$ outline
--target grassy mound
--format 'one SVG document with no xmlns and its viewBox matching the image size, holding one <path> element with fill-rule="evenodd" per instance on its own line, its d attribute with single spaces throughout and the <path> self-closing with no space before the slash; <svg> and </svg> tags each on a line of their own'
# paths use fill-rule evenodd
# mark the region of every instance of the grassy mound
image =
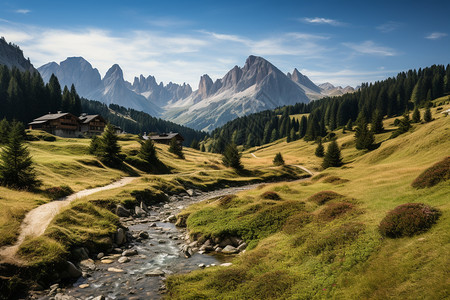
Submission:
<svg viewBox="0 0 450 300">
<path fill-rule="evenodd" d="M 321 210 L 319 214 L 318 213 L 318 218 L 322 221 L 331 221 L 341 216 L 354 209 L 354 205 L 350 203 L 346 202 L 339 202 L 337 203 L 331 203 L 327 204 L 325 208 Z"/>
<path fill-rule="evenodd" d="M 308 201 L 313 202 L 319 205 L 322 205 L 332 200 L 344 198 L 345 196 L 342 195 L 332 191 L 321 191 L 311 196 L 307 199 Z"/>
<path fill-rule="evenodd" d="M 264 192 L 261 196 L 261 198 L 271 200 L 281 200 L 281 198 L 278 193 L 277 193 L 273 191 L 268 191 Z"/>
<path fill-rule="evenodd" d="M 387 237 L 396 238 L 406 236 L 411 236 L 428 230 L 438 219 L 441 214 L 439 210 L 427 205 L 420 203 L 407 203 L 396 207 L 395 209 L 389 212 L 379 225 L 379 230 L 382 235 Z"/>
<path fill-rule="evenodd" d="M 450 179 L 450 155 L 441 161 L 435 164 L 420 174 L 412 183 L 412 187 L 417 188 L 423 188 L 430 187 L 434 186 L 443 181 L 446 181 Z"/>
</svg>

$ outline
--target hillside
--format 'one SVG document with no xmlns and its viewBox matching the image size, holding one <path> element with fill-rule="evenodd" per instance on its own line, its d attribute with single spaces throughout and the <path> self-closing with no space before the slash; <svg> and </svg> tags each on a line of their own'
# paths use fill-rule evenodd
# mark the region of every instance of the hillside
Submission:
<svg viewBox="0 0 450 300">
<path fill-rule="evenodd" d="M 202 239 L 235 235 L 246 237 L 249 247 L 247 252 L 236 257 L 231 267 L 212 267 L 185 275 L 176 275 L 168 279 L 169 298 L 176 299 L 208 298 L 285 299 L 316 299 L 329 298 L 352 299 L 415 299 L 419 298 L 442 299 L 449 297 L 447 276 L 448 272 L 449 233 L 450 225 L 449 186 L 447 181 L 430 188 L 418 189 L 411 187 L 411 183 L 420 173 L 448 155 L 450 126 L 448 117 L 432 109 L 435 120 L 429 123 L 414 125 L 411 131 L 394 139 L 388 140 L 394 119 L 383 120 L 387 132 L 375 136 L 377 141 L 382 143 L 379 148 L 370 152 L 356 150 L 354 146 L 354 132 L 336 132 L 344 161 L 344 167 L 320 170 L 321 159 L 313 155 L 316 145 L 312 142 L 297 141 L 289 143 L 279 140 L 266 146 L 246 150 L 243 160 L 245 166 L 257 163 L 270 164 L 276 153 L 281 152 L 287 164 L 302 164 L 317 171 L 310 183 L 296 182 L 266 185 L 262 188 L 242 193 L 225 205 L 218 201 L 202 203 L 188 209 L 182 215 L 188 215 L 187 224 L 192 237 Z M 381 237 L 378 226 L 387 213 L 397 206 L 409 202 L 421 202 L 442 210 L 442 215 L 438 221 L 428 232 L 408 237 L 394 239 Z M 317 204 L 321 191 L 331 191 L 341 195 L 325 204 Z M 276 192 L 282 200 L 264 200 L 263 195 L 267 192 Z M 245 227 L 248 219 L 257 221 L 251 228 Z M 258 212 L 266 212 L 265 219 Z M 448 104 L 438 111 L 450 108 Z"/>
</svg>

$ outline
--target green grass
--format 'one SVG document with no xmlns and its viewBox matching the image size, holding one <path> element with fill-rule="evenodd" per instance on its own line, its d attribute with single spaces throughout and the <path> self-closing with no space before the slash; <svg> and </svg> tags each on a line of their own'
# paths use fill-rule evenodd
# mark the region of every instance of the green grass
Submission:
<svg viewBox="0 0 450 300">
<path fill-rule="evenodd" d="M 353 133 L 336 132 L 339 145 L 343 145 L 344 166 L 340 168 L 330 168 L 308 183 L 296 182 L 265 185 L 262 189 L 243 192 L 237 195 L 224 206 L 220 206 L 220 201 L 209 201 L 190 207 L 182 214 L 188 214 L 187 223 L 191 236 L 198 238 L 231 234 L 239 235 L 252 244 L 250 250 L 236 257 L 232 267 L 215 267 L 167 278 L 168 298 L 175 299 L 389 299 L 442 299 L 450 297 L 448 283 L 450 243 L 450 187 L 447 180 L 429 188 L 417 189 L 410 186 L 413 180 L 426 169 L 448 156 L 450 128 L 448 119 L 442 115 L 432 115 L 436 119 L 427 124 L 414 124 L 411 131 L 391 140 L 388 131 L 376 136 L 376 142 L 383 142 L 379 148 L 371 152 L 359 151 L 354 148 Z M 392 239 L 382 237 L 378 230 L 378 225 L 388 212 L 397 206 L 409 202 L 420 202 L 442 210 L 442 215 L 428 231 L 412 237 Z M 270 163 L 276 153 L 281 152 L 287 164 L 303 164 L 317 172 L 321 171 L 320 160 L 314 156 L 314 143 L 299 141 L 290 143 L 280 140 L 260 149 L 251 149 L 244 154 L 244 164 Z M 260 195 L 268 191 L 276 192 L 281 197 L 281 201 L 262 200 Z M 323 205 L 321 191 L 333 191 L 343 197 L 328 197 Z M 393 119 L 384 120 L 385 129 L 391 130 Z M 284 203 L 288 204 L 288 211 L 272 209 Z M 268 214 L 259 223 L 255 222 L 263 210 Z"/>
</svg>

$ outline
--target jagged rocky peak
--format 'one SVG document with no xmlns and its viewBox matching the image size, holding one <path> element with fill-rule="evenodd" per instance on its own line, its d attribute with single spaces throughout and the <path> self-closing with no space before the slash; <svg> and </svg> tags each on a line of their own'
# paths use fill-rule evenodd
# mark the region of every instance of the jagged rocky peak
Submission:
<svg viewBox="0 0 450 300">
<path fill-rule="evenodd" d="M 236 86 L 240 79 L 241 79 L 242 75 L 243 72 L 241 68 L 237 66 L 236 66 L 228 72 L 223 78 L 220 82 L 221 86 L 227 88 Z M 218 79 L 215 83 L 215 85 L 219 85 L 219 81 Z"/>
<path fill-rule="evenodd" d="M 323 83 L 318 85 L 321 89 L 326 90 L 330 90 L 335 88 L 336 87 L 332 84 L 328 82 Z"/>
<path fill-rule="evenodd" d="M 206 74 L 205 74 L 201 76 L 198 89 L 198 94 L 203 98 L 205 98 L 211 94 L 211 89 L 214 84 L 211 78 Z"/>
<path fill-rule="evenodd" d="M 116 80 L 124 81 L 123 76 L 123 72 L 119 65 L 118 64 L 114 64 L 107 72 L 104 77 L 103 80 L 103 81 Z"/>
<path fill-rule="evenodd" d="M 139 77 L 135 77 L 134 80 L 132 87 L 135 91 L 140 93 L 148 91 L 149 89 L 153 89 L 158 86 L 155 77 L 150 75 L 146 78 L 141 74 Z"/>
<path fill-rule="evenodd" d="M 293 81 L 299 84 L 302 88 L 306 88 L 314 92 L 318 93 L 322 92 L 321 91 L 320 87 L 315 84 L 306 76 L 299 72 L 297 68 L 295 68 L 292 73 L 293 74 L 289 73 L 286 75 Z"/>
</svg>

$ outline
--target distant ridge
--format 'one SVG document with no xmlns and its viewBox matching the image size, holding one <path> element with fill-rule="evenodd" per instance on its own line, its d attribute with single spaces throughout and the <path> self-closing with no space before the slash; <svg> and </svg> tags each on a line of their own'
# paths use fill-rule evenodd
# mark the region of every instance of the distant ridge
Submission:
<svg viewBox="0 0 450 300">
<path fill-rule="evenodd" d="M 4 37 L 0 37 L 0 64 L 5 65 L 9 68 L 15 67 L 21 71 L 29 71 L 33 73 L 37 71 L 31 63 L 29 59 L 25 59 L 23 52 L 18 46 L 7 42 Z"/>
</svg>

